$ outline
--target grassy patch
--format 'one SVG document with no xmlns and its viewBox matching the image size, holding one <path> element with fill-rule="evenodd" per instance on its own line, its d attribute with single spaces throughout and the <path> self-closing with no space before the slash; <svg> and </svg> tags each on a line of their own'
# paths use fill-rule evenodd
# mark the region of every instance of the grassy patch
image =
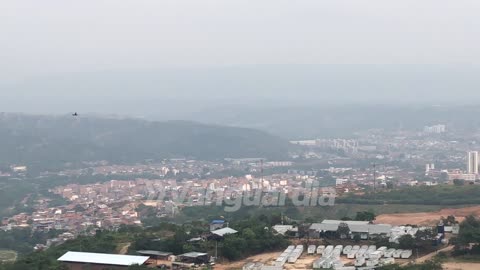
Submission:
<svg viewBox="0 0 480 270">
<path fill-rule="evenodd" d="M 15 251 L 11 250 L 0 250 L 0 262 L 12 262 L 16 261 L 17 257 L 17 253 Z"/>
<path fill-rule="evenodd" d="M 404 213 L 427 212 L 435 212 L 447 207 L 450 208 L 459 208 L 469 206 L 467 205 L 459 205 L 449 206 L 441 205 L 391 204 L 384 205 L 354 204 L 348 204 L 336 203 L 332 206 L 302 207 L 246 207 L 242 207 L 236 212 L 225 212 L 223 208 L 214 206 L 196 207 L 188 207 L 184 208 L 177 221 L 181 221 L 185 222 L 193 220 L 204 219 L 208 221 L 222 216 L 230 220 L 246 218 L 249 216 L 269 215 L 283 213 L 283 215 L 296 220 L 303 220 L 307 218 L 311 218 L 318 221 L 325 219 L 339 219 L 345 217 L 354 218 L 357 212 L 368 211 L 373 211 L 376 215 L 387 214 Z"/>
<path fill-rule="evenodd" d="M 451 258 L 446 261 L 450 262 L 456 262 L 473 263 L 480 263 L 480 255 L 461 255 L 463 256 L 458 256 Z"/>
<path fill-rule="evenodd" d="M 442 205 L 447 206 L 471 204 L 480 204 L 480 199 L 478 195 L 480 192 L 480 185 L 474 185 L 456 186 L 448 185 L 440 185 L 436 186 L 426 186 L 406 187 L 389 191 L 380 191 L 375 194 L 371 192 L 364 195 L 352 195 L 336 199 L 339 203 L 360 204 L 381 204 L 400 204 L 405 205 L 409 204 L 416 205 Z"/>
</svg>

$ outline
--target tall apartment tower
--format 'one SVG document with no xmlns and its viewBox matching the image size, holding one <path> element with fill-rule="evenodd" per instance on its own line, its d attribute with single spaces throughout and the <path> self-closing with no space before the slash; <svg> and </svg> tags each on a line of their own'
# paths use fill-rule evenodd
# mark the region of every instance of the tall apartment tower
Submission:
<svg viewBox="0 0 480 270">
<path fill-rule="evenodd" d="M 479 165 L 478 158 L 478 152 L 476 151 L 470 151 L 469 153 L 468 151 L 467 166 L 467 172 L 470 174 L 478 174 L 478 169 Z"/>
</svg>

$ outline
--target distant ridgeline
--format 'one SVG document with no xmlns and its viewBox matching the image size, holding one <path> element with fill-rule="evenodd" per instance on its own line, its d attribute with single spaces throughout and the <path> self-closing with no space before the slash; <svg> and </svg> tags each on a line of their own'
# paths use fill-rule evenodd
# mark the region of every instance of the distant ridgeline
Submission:
<svg viewBox="0 0 480 270">
<path fill-rule="evenodd" d="M 73 162 L 106 160 L 112 162 L 138 162 L 148 159 L 187 158 L 207 160 L 214 160 L 228 158 L 260 157 L 270 159 L 286 159 L 291 146 L 287 141 L 264 132 L 252 129 L 207 125 L 183 121 L 151 122 L 135 119 L 109 119 L 84 116 L 75 117 L 69 116 L 31 116 L 15 114 L 0 114 L 0 164 L 26 164 L 30 166 L 41 165 L 56 165 Z"/>
</svg>

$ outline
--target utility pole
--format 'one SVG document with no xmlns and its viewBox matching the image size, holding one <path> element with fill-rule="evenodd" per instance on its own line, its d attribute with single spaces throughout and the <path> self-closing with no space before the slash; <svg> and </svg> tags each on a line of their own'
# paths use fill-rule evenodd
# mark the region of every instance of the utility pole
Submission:
<svg viewBox="0 0 480 270">
<path fill-rule="evenodd" d="M 218 238 L 215 242 L 215 263 L 217 261 L 218 255 Z"/>
<path fill-rule="evenodd" d="M 373 184 L 374 196 L 374 200 L 376 200 L 376 163 L 373 163 L 373 180 L 374 180 Z"/>
<path fill-rule="evenodd" d="M 264 184 L 264 168 L 263 159 L 260 160 L 261 164 L 260 172 L 261 174 L 261 191 L 263 194 Z"/>
</svg>

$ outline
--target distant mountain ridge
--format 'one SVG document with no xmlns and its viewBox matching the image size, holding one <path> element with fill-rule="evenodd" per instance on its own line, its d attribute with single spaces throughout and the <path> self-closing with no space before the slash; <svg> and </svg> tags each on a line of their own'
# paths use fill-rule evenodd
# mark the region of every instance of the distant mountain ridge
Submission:
<svg viewBox="0 0 480 270">
<path fill-rule="evenodd" d="M 70 162 L 105 160 L 113 162 L 139 162 L 148 159 L 189 158 L 211 160 L 231 158 L 260 157 L 270 159 L 281 159 L 288 158 L 288 152 L 291 146 L 287 141 L 264 132 L 252 129 L 200 124 L 186 121 L 153 122 L 136 119 L 112 119 L 84 116 L 75 117 L 71 116 L 37 116 L 17 114 L 0 114 L 0 163 L 7 164 L 17 163 L 28 164 L 36 163 L 47 164 L 58 164 Z"/>
</svg>

